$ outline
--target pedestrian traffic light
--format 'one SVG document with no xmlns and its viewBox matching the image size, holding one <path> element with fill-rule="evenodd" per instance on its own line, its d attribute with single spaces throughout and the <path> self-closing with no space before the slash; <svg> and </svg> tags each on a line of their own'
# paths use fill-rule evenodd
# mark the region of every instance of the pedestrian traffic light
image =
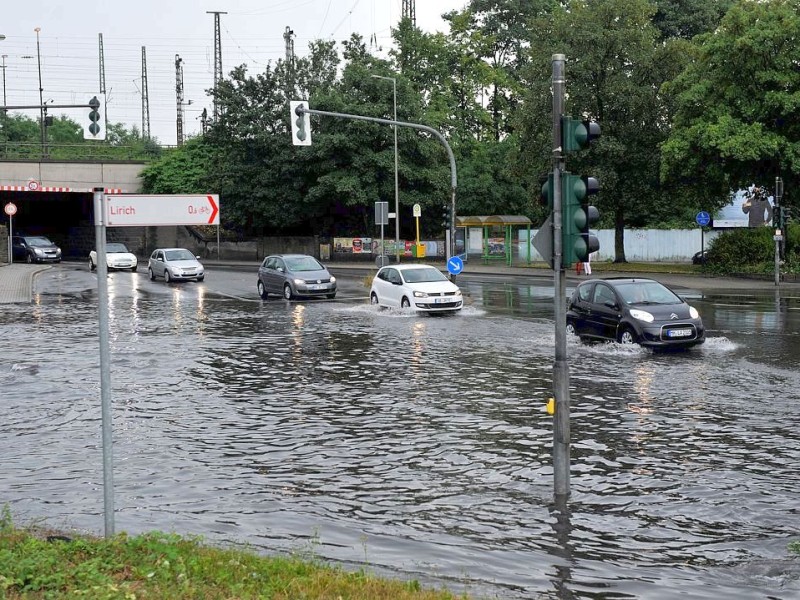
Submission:
<svg viewBox="0 0 800 600">
<path fill-rule="evenodd" d="M 591 141 L 599 137 L 601 133 L 599 123 L 588 120 L 578 120 L 567 116 L 561 115 L 561 131 L 562 153 L 571 153 L 588 147 Z"/>
<path fill-rule="evenodd" d="M 540 202 L 542 206 L 546 207 L 550 210 L 552 210 L 554 205 L 554 176 L 552 172 L 540 177 L 541 189 Z"/>
<path fill-rule="evenodd" d="M 103 112 L 105 105 L 105 94 L 99 94 L 92 97 L 88 104 L 89 109 L 88 118 L 89 122 L 84 127 L 84 139 L 99 140 L 105 140 L 106 136 L 105 125 L 103 116 Z"/>
<path fill-rule="evenodd" d="M 310 146 L 311 142 L 310 115 L 307 111 L 308 105 L 307 101 L 290 101 L 290 116 L 293 145 Z"/>
<path fill-rule="evenodd" d="M 588 262 L 590 254 L 598 250 L 600 246 L 598 238 L 590 233 L 589 227 L 599 220 L 599 212 L 596 207 L 589 204 L 589 196 L 596 194 L 600 190 L 599 182 L 594 177 L 581 177 L 567 173 L 562 173 L 562 268 L 569 268 L 577 262 Z"/>
</svg>

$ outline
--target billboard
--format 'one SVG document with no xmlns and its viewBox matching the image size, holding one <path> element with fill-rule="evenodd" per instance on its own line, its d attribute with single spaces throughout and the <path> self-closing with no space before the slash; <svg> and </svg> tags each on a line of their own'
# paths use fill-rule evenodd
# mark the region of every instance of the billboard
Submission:
<svg viewBox="0 0 800 600">
<path fill-rule="evenodd" d="M 757 186 L 752 186 L 749 188 L 740 190 L 732 194 L 730 203 L 724 207 L 713 216 L 713 228 L 748 227 L 755 227 L 772 224 L 773 204 L 773 198 L 765 188 Z"/>
</svg>

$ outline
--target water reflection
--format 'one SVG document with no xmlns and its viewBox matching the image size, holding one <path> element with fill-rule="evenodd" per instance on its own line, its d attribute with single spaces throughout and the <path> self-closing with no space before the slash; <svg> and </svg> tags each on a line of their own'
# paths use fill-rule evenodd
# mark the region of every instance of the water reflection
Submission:
<svg viewBox="0 0 800 600">
<path fill-rule="evenodd" d="M 424 580 L 430 577 L 492 597 L 525 598 L 554 593 L 556 598 L 672 598 L 678 589 L 687 598 L 786 597 L 800 593 L 800 581 L 785 564 L 776 578 L 753 578 L 753 564 L 787 559 L 786 543 L 797 535 L 793 520 L 800 502 L 798 375 L 791 363 L 772 361 L 788 334 L 752 329 L 714 330 L 706 345 L 684 354 L 664 355 L 615 344 L 569 344 L 573 419 L 572 498 L 567 506 L 552 503 L 552 419 L 540 408 L 552 389 L 553 325 L 523 307 L 483 313 L 473 307 L 454 318 L 429 318 L 362 305 L 287 302 L 247 303 L 204 295 L 201 286 L 173 286 L 130 295 L 119 286 L 113 295 L 112 349 L 118 530 L 137 532 L 156 529 L 202 534 L 212 541 L 239 541 L 270 552 L 295 550 L 312 541 L 319 556 Z M 97 531 L 102 527 L 102 504 L 96 327 L 92 303 L 76 296 L 44 297 L 39 305 L 12 306 L 0 315 L 0 343 L 11 352 L 0 376 L 6 422 L 0 432 L 2 497 L 16 513 Z M 714 322 L 714 305 L 704 299 L 704 313 Z"/>
</svg>

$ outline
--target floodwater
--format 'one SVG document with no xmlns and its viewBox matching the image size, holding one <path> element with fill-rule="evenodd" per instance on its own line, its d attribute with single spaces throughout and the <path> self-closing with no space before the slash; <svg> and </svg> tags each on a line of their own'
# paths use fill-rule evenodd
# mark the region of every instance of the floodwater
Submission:
<svg viewBox="0 0 800 600">
<path fill-rule="evenodd" d="M 800 307 L 796 299 L 741 296 L 695 298 L 710 331 L 707 344 L 686 353 L 655 354 L 637 347 L 569 342 L 572 409 L 571 497 L 565 505 L 553 504 L 552 420 L 543 409 L 550 392 L 554 345 L 551 293 L 532 286 L 508 288 L 462 282 L 472 301 L 458 317 L 432 318 L 401 311 L 381 311 L 361 301 L 284 302 L 220 296 L 197 284 L 168 285 L 146 281 L 146 276 L 122 273 L 110 275 L 110 327 L 116 529 L 134 534 L 154 529 L 202 535 L 211 543 L 245 543 L 265 553 L 304 552 L 353 567 L 448 587 L 484 598 L 800 598 L 800 561 L 787 551 L 788 542 L 800 540 L 800 333 Z M 18 520 L 46 519 L 50 525 L 103 534 L 103 488 L 96 297 L 92 290 L 63 292 L 54 284 L 28 305 L 5 305 L 0 316 L 0 404 L 5 421 L 0 431 L 0 503 L 7 503 Z"/>
</svg>

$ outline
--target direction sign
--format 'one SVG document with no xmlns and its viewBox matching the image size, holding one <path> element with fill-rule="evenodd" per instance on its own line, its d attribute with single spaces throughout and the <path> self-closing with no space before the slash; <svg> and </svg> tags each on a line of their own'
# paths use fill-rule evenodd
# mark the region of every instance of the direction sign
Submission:
<svg viewBox="0 0 800 600">
<path fill-rule="evenodd" d="M 219 198 L 217 194 L 199 195 L 106 195 L 106 226 L 113 226 L 214 225 L 219 224 Z"/>
<path fill-rule="evenodd" d="M 11 216 L 15 215 L 17 211 L 17 206 L 13 203 L 7 203 L 4 207 L 4 211 L 6 215 Z"/>
<path fill-rule="evenodd" d="M 708 212 L 704 211 L 699 211 L 696 216 L 696 222 L 702 227 L 706 226 L 711 222 L 711 218 Z"/>
<path fill-rule="evenodd" d="M 412 216 L 416 218 L 422 217 L 421 216 L 421 205 L 419 204 L 414 204 L 412 208 Z"/>
<path fill-rule="evenodd" d="M 457 256 L 452 256 L 447 262 L 448 272 L 454 275 L 458 275 L 462 272 L 464 267 L 463 262 L 461 258 Z"/>
</svg>

